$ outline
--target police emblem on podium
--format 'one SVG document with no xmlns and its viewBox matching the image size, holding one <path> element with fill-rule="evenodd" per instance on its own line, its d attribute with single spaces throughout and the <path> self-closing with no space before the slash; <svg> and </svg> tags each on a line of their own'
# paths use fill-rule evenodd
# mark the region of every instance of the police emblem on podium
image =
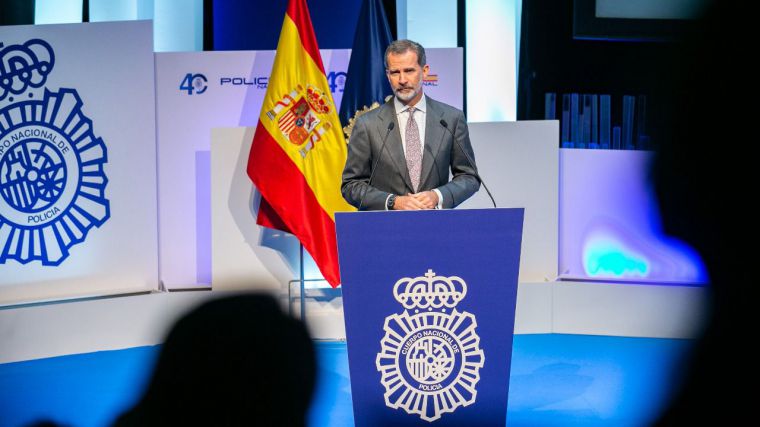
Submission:
<svg viewBox="0 0 760 427">
<path fill-rule="evenodd" d="M 417 415 L 423 420 L 432 422 L 462 406 L 468 406 L 476 401 L 480 369 L 484 366 L 485 358 L 476 330 L 477 324 L 475 316 L 471 313 L 458 311 L 455 306 L 467 295 L 467 284 L 462 278 L 437 276 L 430 268 L 424 276 L 397 280 L 393 288 L 394 298 L 403 306 L 404 313 L 387 316 L 384 327 L 385 335 L 381 341 L 382 348 L 376 359 L 376 366 L 381 375 L 381 381 L 386 391 L 384 395 L 387 407 L 401 409 L 411 415 Z"/>
<path fill-rule="evenodd" d="M 64 88 L 54 92 L 44 86 L 55 64 L 54 52 L 49 43 L 40 39 L 33 39 L 18 45 L 0 46 L 0 60 L 9 66 L 0 66 L 0 265 L 12 259 L 24 264 L 37 260 L 44 265 L 58 265 L 66 259 L 72 246 L 84 241 L 91 227 L 100 227 L 110 216 L 109 202 L 105 197 L 106 177 L 102 166 L 108 161 L 104 141 L 94 134 L 92 121 L 82 112 L 83 103 L 76 90 Z"/>
</svg>

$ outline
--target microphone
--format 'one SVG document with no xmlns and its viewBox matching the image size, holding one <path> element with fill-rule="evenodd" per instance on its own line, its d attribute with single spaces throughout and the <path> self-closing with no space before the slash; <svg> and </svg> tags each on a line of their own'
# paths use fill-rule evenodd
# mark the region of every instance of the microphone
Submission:
<svg viewBox="0 0 760 427">
<path fill-rule="evenodd" d="M 497 207 L 493 197 L 490 191 L 481 177 L 480 177 L 474 164 L 474 161 L 464 149 L 460 141 L 457 139 L 452 130 L 449 129 L 447 122 L 442 118 L 439 123 L 450 133 L 453 139 L 465 157 L 471 167 L 475 172 L 475 176 L 478 180 L 480 184 L 482 184 L 491 200 L 494 208 Z"/>
<path fill-rule="evenodd" d="M 390 133 L 395 127 L 395 122 L 391 121 L 388 125 L 386 133 L 383 139 L 383 143 L 382 143 L 380 152 L 375 160 L 371 170 L 370 176 L 367 185 L 370 186 L 379 161 L 381 157 L 385 147 L 387 139 Z M 363 205 L 363 201 L 366 196 L 366 194 L 369 189 L 366 189 L 362 195 L 358 209 L 360 211 Z"/>
</svg>

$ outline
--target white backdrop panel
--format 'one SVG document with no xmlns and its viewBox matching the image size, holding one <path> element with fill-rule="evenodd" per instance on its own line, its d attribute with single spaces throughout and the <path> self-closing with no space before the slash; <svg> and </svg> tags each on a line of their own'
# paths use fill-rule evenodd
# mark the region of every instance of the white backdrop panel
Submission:
<svg viewBox="0 0 760 427">
<path fill-rule="evenodd" d="M 12 58 L 30 66 L 33 76 L 27 87 L 22 82 L 28 77 L 4 67 L 4 77 L 14 78 L 14 89 L 0 88 L 0 132 L 5 149 L 0 155 L 0 185 L 3 189 L 0 204 L 0 217 L 5 218 L 0 229 L 0 304 L 12 302 L 120 292 L 158 287 L 154 67 L 151 21 L 129 22 L 0 27 L 0 41 L 4 64 Z M 25 128 L 59 129 L 55 140 L 36 137 L 15 138 L 14 130 Z M 82 242 L 71 245 L 67 236 L 78 238 L 91 225 Z"/>
<path fill-rule="evenodd" d="M 500 207 L 525 207 L 526 211 L 521 260 L 520 282 L 536 282 L 553 281 L 557 273 L 558 197 L 558 121 L 532 121 L 528 122 L 483 123 L 470 124 L 470 132 L 479 168 L 483 178 L 490 187 Z M 284 233 L 272 232 L 256 225 L 254 213 L 254 192 L 245 171 L 254 128 L 234 128 L 230 129 L 214 129 L 212 133 L 212 237 L 213 283 L 216 290 L 246 289 L 252 286 L 273 288 L 294 278 L 292 258 L 282 254 L 294 254 L 298 250 L 297 241 L 285 238 Z M 492 205 L 482 188 L 474 197 L 463 204 L 460 208 L 484 208 Z"/>
<path fill-rule="evenodd" d="M 212 282 L 211 227 L 211 200 L 210 135 L 213 128 L 244 126 L 256 126 L 274 57 L 275 51 L 239 51 L 231 52 L 156 53 L 156 80 L 158 131 L 160 262 L 160 277 L 167 288 L 178 288 L 207 284 Z M 461 48 L 427 49 L 428 62 L 431 66 L 430 77 L 424 83 L 426 92 L 432 97 L 460 108 L 463 101 L 463 54 Z M 350 50 L 322 50 L 321 54 L 336 105 L 340 105 Z M 276 244 L 285 252 L 292 269 L 296 259 L 297 241 L 281 235 Z M 308 277 L 321 277 L 311 261 L 307 259 Z M 241 155 L 247 158 L 247 151 Z"/>
<path fill-rule="evenodd" d="M 557 275 L 558 251 L 559 151 L 557 141 L 558 121 L 522 121 L 516 122 L 470 123 L 469 128 L 477 165 L 482 178 L 491 190 L 498 207 L 525 207 L 525 212 L 519 282 L 535 282 L 554 281 Z M 482 186 L 478 193 L 463 204 L 460 208 L 485 208 L 493 206 Z"/>
<path fill-rule="evenodd" d="M 262 239 L 267 229 L 258 226 L 253 211 L 254 199 L 254 189 L 246 173 L 247 158 L 255 127 L 246 128 L 221 128 L 212 130 L 211 154 L 212 188 L 212 281 L 215 290 L 278 289 L 289 280 L 293 278 L 290 270 L 278 252 L 260 245 Z M 289 241 L 291 247 L 298 244 L 294 238 Z M 286 233 L 275 233 L 279 238 Z"/>
</svg>

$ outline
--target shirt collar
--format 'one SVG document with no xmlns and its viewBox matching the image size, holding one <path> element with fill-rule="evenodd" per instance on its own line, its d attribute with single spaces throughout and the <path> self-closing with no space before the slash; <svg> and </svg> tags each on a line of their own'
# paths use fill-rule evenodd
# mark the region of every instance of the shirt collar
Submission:
<svg viewBox="0 0 760 427">
<path fill-rule="evenodd" d="M 400 102 L 397 97 L 394 96 L 394 104 L 395 110 L 398 115 L 407 111 L 408 107 Z M 426 96 L 423 91 L 422 96 L 418 103 L 413 107 L 416 109 L 426 114 Z"/>
</svg>

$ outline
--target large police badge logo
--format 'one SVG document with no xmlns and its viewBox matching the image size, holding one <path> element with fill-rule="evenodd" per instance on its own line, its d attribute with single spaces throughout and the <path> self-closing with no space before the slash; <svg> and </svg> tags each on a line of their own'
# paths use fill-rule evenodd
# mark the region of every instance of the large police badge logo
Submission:
<svg viewBox="0 0 760 427">
<path fill-rule="evenodd" d="M 302 85 L 298 85 L 291 92 L 285 95 L 275 104 L 274 108 L 265 113 L 271 122 L 277 119 L 277 126 L 286 140 L 299 147 L 299 154 L 305 158 L 321 139 L 325 132 L 329 131 L 332 125 L 328 122 L 323 123 L 321 119 L 330 112 L 333 107 L 330 97 L 316 87 L 308 84 L 305 90 Z"/>
<path fill-rule="evenodd" d="M 467 286 L 464 280 L 457 276 L 447 277 L 438 276 L 430 269 L 423 277 L 403 278 L 395 283 L 393 291 L 395 299 L 405 308 L 404 313 L 387 316 L 384 327 L 385 335 L 381 341 L 381 351 L 377 354 L 376 367 L 381 374 L 381 382 L 386 391 L 384 395 L 386 406 L 395 409 L 402 409 L 411 415 L 417 414 L 423 420 L 431 422 L 441 418 L 442 414 L 454 412 L 457 408 L 474 404 L 477 394 L 476 386 L 480 378 L 479 371 L 484 366 L 485 356 L 480 346 L 480 339 L 475 330 L 477 325 L 474 314 L 458 311 L 455 307 L 467 295 Z"/>
<path fill-rule="evenodd" d="M 82 113 L 83 103 L 75 89 L 64 89 L 54 92 L 44 86 L 55 62 L 54 52 L 49 43 L 40 39 L 33 39 L 21 44 L 4 47 L 0 42 L 0 264 L 12 259 L 24 264 L 38 259 L 43 265 L 58 265 L 66 259 L 72 246 L 85 240 L 89 230 L 94 226 L 100 227 L 110 216 L 109 203 L 104 194 L 107 181 L 103 168 L 107 161 L 106 148 L 103 141 L 93 133 L 92 121 Z"/>
</svg>

